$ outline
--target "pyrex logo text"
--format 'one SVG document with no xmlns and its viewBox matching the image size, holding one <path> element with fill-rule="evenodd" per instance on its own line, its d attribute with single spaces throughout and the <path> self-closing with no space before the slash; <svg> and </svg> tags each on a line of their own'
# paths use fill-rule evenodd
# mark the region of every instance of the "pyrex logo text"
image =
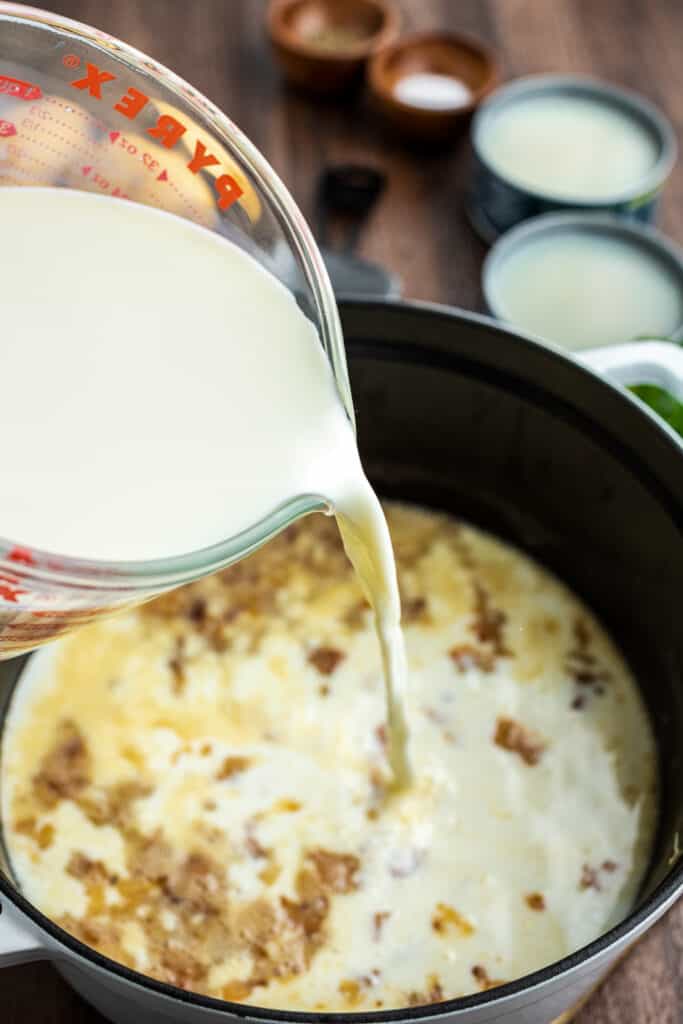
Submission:
<svg viewBox="0 0 683 1024">
<path fill-rule="evenodd" d="M 158 116 L 156 124 L 147 130 L 148 134 L 159 141 L 165 148 L 172 149 L 187 131 L 187 126 L 175 117 L 165 114 Z M 87 90 L 90 96 L 98 100 L 102 100 L 102 86 L 115 80 L 117 76 L 99 68 L 96 64 L 86 63 L 86 76 L 70 82 L 71 86 L 78 90 Z M 130 120 L 134 120 L 148 104 L 150 97 L 131 86 L 113 105 L 113 109 Z M 215 179 L 213 183 L 217 198 L 217 205 L 222 210 L 226 210 L 243 194 L 243 190 L 232 175 L 225 173 Z M 204 168 L 220 164 L 220 162 L 199 139 L 194 142 L 194 154 L 186 165 L 189 172 L 195 175 Z"/>
</svg>

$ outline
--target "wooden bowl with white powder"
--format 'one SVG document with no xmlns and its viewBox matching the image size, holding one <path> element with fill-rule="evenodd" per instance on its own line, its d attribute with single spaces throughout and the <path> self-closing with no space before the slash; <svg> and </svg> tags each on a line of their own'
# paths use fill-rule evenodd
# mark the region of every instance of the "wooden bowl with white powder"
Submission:
<svg viewBox="0 0 683 1024">
<path fill-rule="evenodd" d="M 400 134 L 413 140 L 431 143 L 443 143 L 454 138 L 481 100 L 491 91 L 499 78 L 498 63 L 493 53 L 477 39 L 457 33 L 439 31 L 407 35 L 378 52 L 371 60 L 368 67 L 368 81 L 376 109 Z"/>
</svg>

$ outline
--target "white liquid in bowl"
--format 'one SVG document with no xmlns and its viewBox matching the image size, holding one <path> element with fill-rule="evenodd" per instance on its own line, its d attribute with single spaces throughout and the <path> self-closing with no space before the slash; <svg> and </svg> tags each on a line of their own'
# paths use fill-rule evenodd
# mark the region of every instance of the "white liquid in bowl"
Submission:
<svg viewBox="0 0 683 1024">
<path fill-rule="evenodd" d="M 641 246 L 616 237 L 577 231 L 534 238 L 514 249 L 497 267 L 493 293 L 497 313 L 517 327 L 572 350 L 625 342 L 641 336 L 668 336 L 683 323 L 683 290 L 674 273 Z"/>
<path fill-rule="evenodd" d="M 567 200 L 608 200 L 636 188 L 658 161 L 658 149 L 652 136 L 635 118 L 612 104 L 584 96 L 548 94 L 531 96 L 506 105 L 487 119 L 478 143 L 482 156 L 499 175 L 522 187 Z"/>
</svg>

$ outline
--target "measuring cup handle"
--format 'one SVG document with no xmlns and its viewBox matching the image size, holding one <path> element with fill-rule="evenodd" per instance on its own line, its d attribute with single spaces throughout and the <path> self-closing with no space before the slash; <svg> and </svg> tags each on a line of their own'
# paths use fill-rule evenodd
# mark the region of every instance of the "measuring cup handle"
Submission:
<svg viewBox="0 0 683 1024">
<path fill-rule="evenodd" d="M 576 354 L 579 361 L 612 382 L 626 387 L 641 384 L 647 384 L 662 387 L 683 402 L 683 348 L 670 342 L 660 341 L 641 341 L 584 351 Z"/>
<path fill-rule="evenodd" d="M 49 954 L 37 931 L 32 930 L 31 926 L 14 910 L 10 906 L 7 900 L 3 900 L 0 904 L 0 968 L 12 966 L 47 958 Z"/>
</svg>

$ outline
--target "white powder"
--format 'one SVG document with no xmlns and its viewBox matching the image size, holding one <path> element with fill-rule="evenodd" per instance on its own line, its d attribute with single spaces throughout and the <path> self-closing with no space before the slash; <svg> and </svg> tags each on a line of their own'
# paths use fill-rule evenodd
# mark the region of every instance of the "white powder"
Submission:
<svg viewBox="0 0 683 1024">
<path fill-rule="evenodd" d="M 465 83 L 452 76 L 426 72 L 410 74 L 400 79 L 394 87 L 394 97 L 403 103 L 429 110 L 449 110 L 466 106 L 471 102 L 472 92 Z"/>
</svg>

